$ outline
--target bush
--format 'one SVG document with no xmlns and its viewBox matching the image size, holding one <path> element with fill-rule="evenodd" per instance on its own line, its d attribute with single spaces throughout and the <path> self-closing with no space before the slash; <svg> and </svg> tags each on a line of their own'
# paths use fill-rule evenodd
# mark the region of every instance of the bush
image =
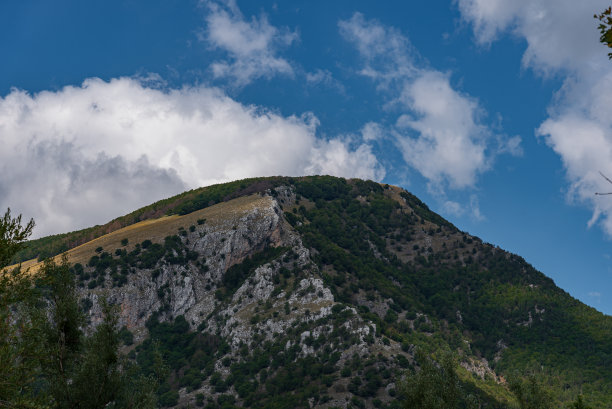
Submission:
<svg viewBox="0 0 612 409">
<path fill-rule="evenodd" d="M 134 337 L 132 332 L 128 330 L 126 326 L 123 326 L 119 332 L 119 338 L 123 341 L 124 345 L 129 346 L 133 344 Z"/>
<path fill-rule="evenodd" d="M 164 407 L 170 407 L 175 406 L 178 404 L 179 394 L 177 391 L 169 390 L 171 391 L 166 392 L 159 397 L 159 404 Z"/>
</svg>

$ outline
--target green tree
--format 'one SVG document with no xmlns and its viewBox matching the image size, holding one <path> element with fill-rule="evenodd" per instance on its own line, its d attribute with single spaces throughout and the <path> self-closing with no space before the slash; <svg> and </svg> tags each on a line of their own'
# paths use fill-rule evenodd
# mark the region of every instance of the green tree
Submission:
<svg viewBox="0 0 612 409">
<path fill-rule="evenodd" d="M 586 405 L 583 401 L 582 395 L 578 395 L 578 396 L 576 399 L 570 406 L 571 409 L 592 409 L 591 406 Z"/>
<path fill-rule="evenodd" d="M 21 222 L 22 214 L 12 219 L 10 208 L 8 208 L 4 215 L 0 220 L 0 269 L 9 265 L 14 255 L 22 248 L 25 241 L 31 234 L 35 224 L 33 218 L 23 227 Z"/>
<path fill-rule="evenodd" d="M 461 386 L 456 371 L 456 363 L 451 354 L 445 354 L 440 364 L 436 363 L 433 359 L 427 356 L 422 351 L 417 351 L 416 357 L 420 370 L 408 377 L 400 387 L 403 398 L 403 407 L 407 409 L 440 409 L 473 408 L 479 407 L 475 397 L 466 393 Z"/>
<path fill-rule="evenodd" d="M 85 322 L 84 314 L 79 306 L 74 278 L 65 259 L 60 265 L 49 259 L 44 263 L 39 284 L 42 288 L 42 294 L 48 308 L 40 310 L 33 319 L 43 330 L 43 349 L 48 351 L 45 358 L 41 360 L 42 380 L 55 408 L 62 409 L 131 408 L 156 408 L 155 391 L 157 383 L 154 379 L 140 375 L 135 367 L 119 354 L 120 340 L 117 309 L 102 298 L 101 303 L 103 320 L 88 337 L 82 332 Z"/>
<path fill-rule="evenodd" d="M 41 362 L 42 374 L 47 383 L 47 388 L 50 395 L 60 408 L 76 407 L 72 385 L 75 371 L 81 366 L 78 360 L 81 353 L 83 333 L 81 329 L 85 323 L 84 316 L 79 307 L 74 280 L 65 259 L 60 265 L 49 259 L 44 262 L 39 274 L 40 278 L 38 284 L 41 289 L 41 301 L 46 304 L 46 308 L 42 308 L 35 312 L 32 319 L 43 332 L 43 341 L 42 346 L 48 353 Z"/>
<path fill-rule="evenodd" d="M 102 300 L 103 319 L 90 336 L 84 335 L 85 317 L 79 305 L 74 277 L 65 257 L 60 264 L 47 259 L 35 277 L 19 267 L 0 273 L 0 408 L 31 409 L 93 409 L 102 408 L 113 409 L 126 408 L 143 409 L 156 407 L 155 389 L 159 383 L 155 378 L 141 376 L 138 368 L 119 354 L 120 337 L 118 329 L 116 308 Z M 0 222 L 0 267 L 6 266 L 31 232 L 34 225 L 33 219 L 22 227 L 21 216 L 12 219 L 9 208 Z"/>
<path fill-rule="evenodd" d="M 39 374 L 39 359 L 43 357 L 44 352 L 40 347 L 42 333 L 32 322 L 30 312 L 35 310 L 37 306 L 36 292 L 31 278 L 21 272 L 20 268 L 16 268 L 10 271 L 0 271 L 0 408 L 8 407 L 13 408 L 43 408 L 48 407 L 48 401 L 45 397 L 35 393 L 33 386 L 36 379 Z M 15 218 L 11 217 L 10 208 L 0 220 L 0 270 L 8 265 L 15 254 L 30 234 L 35 223 L 31 220 L 25 226 L 21 226 L 21 215 Z"/>
<path fill-rule="evenodd" d="M 600 23 L 598 27 L 600 34 L 600 42 L 605 45 L 609 48 L 612 48 L 612 7 L 608 7 L 608 8 L 599 14 L 595 14 L 594 16 Z M 608 53 L 608 58 L 612 59 L 612 52 Z"/>
<path fill-rule="evenodd" d="M 0 408 L 43 408 L 47 407 L 48 400 L 35 392 L 34 384 L 39 374 L 39 362 L 44 356 L 44 350 L 40 347 L 42 339 L 42 332 L 29 318 L 29 311 L 34 311 L 36 307 L 36 299 L 31 279 L 23 275 L 18 268 L 10 272 L 0 273 Z"/>
<path fill-rule="evenodd" d="M 551 395 L 538 381 L 535 375 L 531 374 L 525 379 L 518 377 L 510 381 L 510 389 L 517 399 L 520 409 L 553 409 L 553 400 Z"/>
</svg>

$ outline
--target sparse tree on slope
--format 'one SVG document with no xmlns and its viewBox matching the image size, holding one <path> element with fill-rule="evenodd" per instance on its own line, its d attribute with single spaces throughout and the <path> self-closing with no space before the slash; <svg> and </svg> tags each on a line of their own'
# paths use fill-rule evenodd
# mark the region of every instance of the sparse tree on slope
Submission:
<svg viewBox="0 0 612 409">
<path fill-rule="evenodd" d="M 552 397 L 549 392 L 541 386 L 535 375 L 531 374 L 525 379 L 518 378 L 514 379 L 510 382 L 510 389 L 515 396 L 519 404 L 520 409 L 553 409 L 553 402 Z"/>
<path fill-rule="evenodd" d="M 445 355 L 440 365 L 419 350 L 416 355 L 420 370 L 413 375 L 409 375 L 403 384 L 400 388 L 403 395 L 404 401 L 403 406 L 407 409 L 445 409 L 474 408 L 478 407 L 477 401 L 474 396 L 466 394 L 462 388 L 455 370 L 456 363 L 450 354 Z"/>
<path fill-rule="evenodd" d="M 578 395 L 577 399 L 570 405 L 570 409 L 592 409 L 591 406 L 586 405 L 583 401 L 582 395 Z"/>
</svg>

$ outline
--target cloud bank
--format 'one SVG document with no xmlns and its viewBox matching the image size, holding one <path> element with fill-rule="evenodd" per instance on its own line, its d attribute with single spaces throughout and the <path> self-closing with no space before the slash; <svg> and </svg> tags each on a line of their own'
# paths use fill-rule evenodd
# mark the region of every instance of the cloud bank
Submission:
<svg viewBox="0 0 612 409">
<path fill-rule="evenodd" d="M 14 89 L 0 101 L 0 208 L 10 207 L 17 213 L 36 218 L 36 236 L 68 231 L 107 221 L 138 207 L 191 188 L 253 176 L 323 174 L 381 180 L 385 172 L 368 145 L 360 140 L 343 138 L 325 140 L 317 136 L 318 119 L 311 114 L 285 117 L 256 106 L 247 106 L 235 101 L 218 89 L 200 86 L 177 89 L 162 89 L 153 83 L 133 78 L 120 78 L 106 82 L 99 79 L 88 79 L 80 86 L 69 86 L 55 92 L 47 91 L 33 95 Z"/>
<path fill-rule="evenodd" d="M 505 2 L 498 0 L 459 0 L 458 5 L 464 19 L 472 25 L 476 39 L 480 44 L 490 44 L 501 34 L 508 33 L 525 40 L 527 44 L 523 57 L 523 66 L 543 76 L 561 76 L 564 80 L 562 88 L 557 92 L 548 110 L 548 116 L 535 131 L 561 158 L 569 183 L 568 196 L 570 200 L 585 204 L 593 210 L 593 216 L 589 223 L 591 225 L 601 218 L 601 224 L 605 232 L 612 237 L 612 201 L 609 196 L 595 196 L 594 192 L 611 191 L 612 185 L 599 175 L 600 171 L 612 178 L 612 63 L 606 59 L 607 49 L 599 43 L 599 35 L 593 15 L 610 5 L 604 0 L 583 2 L 568 0 L 546 0 Z"/>
</svg>

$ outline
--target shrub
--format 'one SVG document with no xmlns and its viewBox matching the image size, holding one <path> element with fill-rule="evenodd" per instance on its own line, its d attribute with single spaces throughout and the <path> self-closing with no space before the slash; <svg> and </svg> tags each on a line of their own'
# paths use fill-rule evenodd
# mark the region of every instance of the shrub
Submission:
<svg viewBox="0 0 612 409">
<path fill-rule="evenodd" d="M 175 406 L 178 404 L 179 394 L 177 391 L 169 390 L 171 391 L 166 392 L 159 397 L 159 404 L 164 407 L 170 407 Z"/>
<path fill-rule="evenodd" d="M 123 341 L 124 345 L 129 346 L 133 344 L 134 337 L 133 336 L 132 332 L 128 330 L 126 326 L 123 326 L 119 332 L 119 338 Z"/>
</svg>

